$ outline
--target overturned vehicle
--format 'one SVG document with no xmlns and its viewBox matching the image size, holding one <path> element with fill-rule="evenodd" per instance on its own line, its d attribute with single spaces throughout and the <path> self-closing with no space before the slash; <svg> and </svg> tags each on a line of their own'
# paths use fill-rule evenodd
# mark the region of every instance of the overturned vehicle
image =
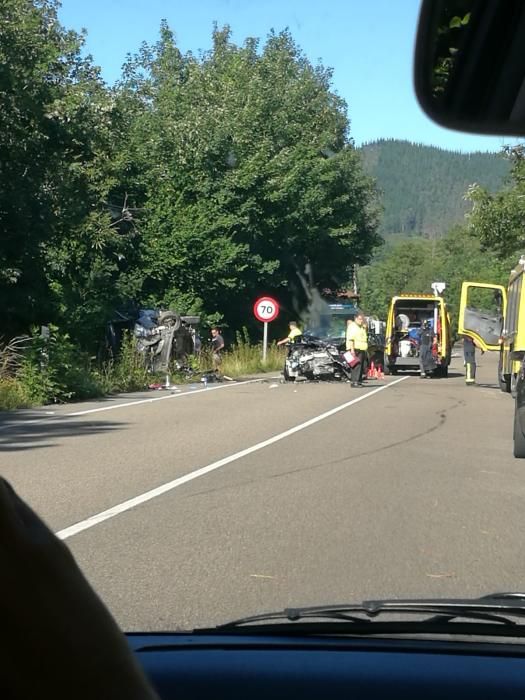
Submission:
<svg viewBox="0 0 525 700">
<path fill-rule="evenodd" d="M 337 345 L 305 333 L 299 342 L 292 343 L 289 347 L 283 373 L 284 381 L 349 381 L 351 377 L 351 367 L 348 360 L 349 356 L 339 350 Z"/>
<path fill-rule="evenodd" d="M 199 354 L 200 348 L 200 339 L 198 333 L 198 327 L 201 319 L 197 316 L 181 316 L 176 311 L 168 310 L 142 309 L 134 314 L 126 314 L 120 313 L 108 326 L 108 341 L 113 354 L 117 355 L 125 331 L 132 332 L 137 340 L 137 351 L 143 356 L 145 364 L 151 372 L 167 371 L 172 363 L 179 367 L 185 366 L 190 356 Z"/>
</svg>

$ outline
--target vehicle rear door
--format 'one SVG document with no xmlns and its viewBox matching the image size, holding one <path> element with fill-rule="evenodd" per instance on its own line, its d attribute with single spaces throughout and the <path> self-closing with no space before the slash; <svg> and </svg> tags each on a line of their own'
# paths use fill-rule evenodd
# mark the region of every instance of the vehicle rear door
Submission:
<svg viewBox="0 0 525 700">
<path fill-rule="evenodd" d="M 507 302 L 506 288 L 501 285 L 473 282 L 463 282 L 461 293 L 458 327 L 458 333 L 463 336 L 467 336 L 473 339 L 483 351 L 499 351 Z"/>
<path fill-rule="evenodd" d="M 385 351 L 388 356 L 391 356 L 393 353 L 393 343 L 395 332 L 395 305 L 398 297 L 393 297 L 390 303 L 387 318 L 385 333 L 386 336 L 385 341 Z"/>
</svg>

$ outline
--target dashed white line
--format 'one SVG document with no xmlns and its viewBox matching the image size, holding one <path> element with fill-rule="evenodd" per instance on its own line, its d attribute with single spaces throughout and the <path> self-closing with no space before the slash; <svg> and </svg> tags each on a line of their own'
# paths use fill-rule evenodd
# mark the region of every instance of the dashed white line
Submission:
<svg viewBox="0 0 525 700">
<path fill-rule="evenodd" d="M 286 438 L 334 415 L 341 411 L 397 384 L 409 378 L 408 376 L 404 376 L 333 408 L 289 429 L 251 446 L 180 477 L 118 504 L 61 530 L 56 533 L 59 538 L 64 540 L 138 506 L 185 484 Z"/>
</svg>

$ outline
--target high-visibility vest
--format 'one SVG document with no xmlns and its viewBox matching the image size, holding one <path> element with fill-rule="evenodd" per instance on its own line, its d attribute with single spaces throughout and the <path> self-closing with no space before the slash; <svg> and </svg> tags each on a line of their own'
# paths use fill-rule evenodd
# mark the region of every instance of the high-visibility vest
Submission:
<svg viewBox="0 0 525 700">
<path fill-rule="evenodd" d="M 368 349 L 368 338 L 367 329 L 365 325 L 360 326 L 354 321 L 347 325 L 346 340 L 347 349 L 350 349 L 350 341 L 354 341 L 354 346 L 356 350 L 365 351 Z"/>
</svg>

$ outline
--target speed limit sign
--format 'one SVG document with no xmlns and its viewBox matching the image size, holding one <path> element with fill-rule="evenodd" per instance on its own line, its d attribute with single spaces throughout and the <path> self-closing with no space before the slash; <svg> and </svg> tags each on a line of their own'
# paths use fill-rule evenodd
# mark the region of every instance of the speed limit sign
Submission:
<svg viewBox="0 0 525 700">
<path fill-rule="evenodd" d="M 256 319 L 263 322 L 263 348 L 262 357 L 263 363 L 266 363 L 268 339 L 268 323 L 276 319 L 279 313 L 279 305 L 277 301 L 271 297 L 266 296 L 258 299 L 255 303 L 253 309 Z"/>
<path fill-rule="evenodd" d="M 279 314 L 279 305 L 277 301 L 271 297 L 266 296 L 258 299 L 255 303 L 253 308 L 256 319 L 266 323 L 275 320 Z"/>
</svg>

